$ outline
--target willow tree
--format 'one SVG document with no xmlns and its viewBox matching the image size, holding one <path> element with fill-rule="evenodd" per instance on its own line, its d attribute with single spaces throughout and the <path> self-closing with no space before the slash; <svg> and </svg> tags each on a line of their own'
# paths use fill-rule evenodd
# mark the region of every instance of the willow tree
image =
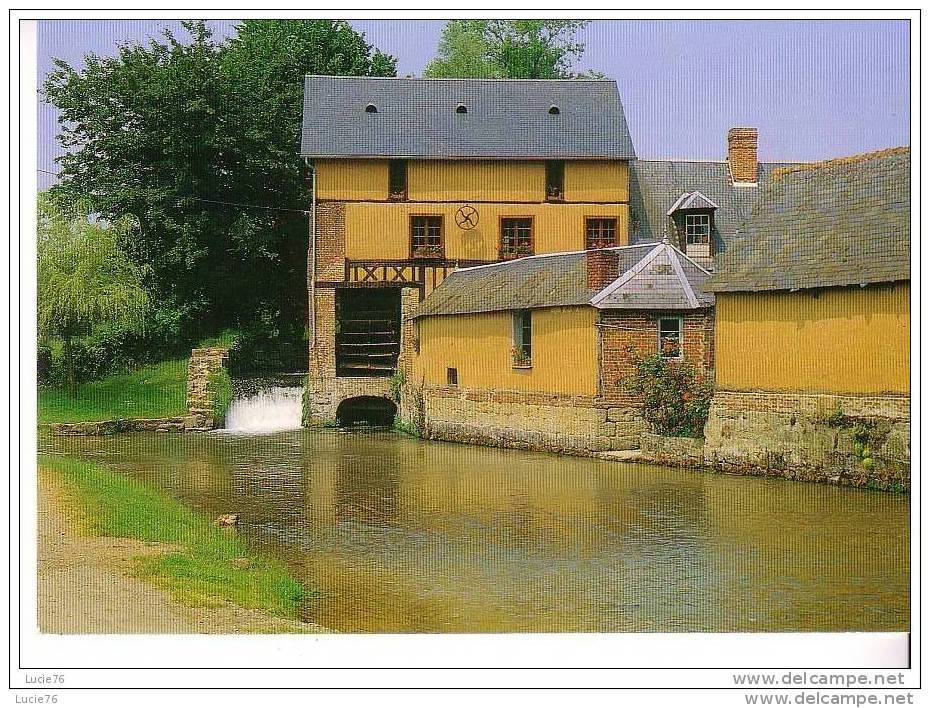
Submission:
<svg viewBox="0 0 930 708">
<path fill-rule="evenodd" d="M 120 240 L 131 232 L 133 225 L 129 218 L 106 222 L 92 220 L 85 205 L 46 194 L 39 196 L 37 237 L 38 251 L 38 326 L 40 335 L 47 337 L 60 337 L 62 341 L 70 391 L 74 393 L 75 385 L 72 339 L 89 331 L 95 325 L 115 324 L 132 326 L 141 322 L 148 307 L 148 297 L 143 285 L 144 272 L 120 248 Z"/>
</svg>

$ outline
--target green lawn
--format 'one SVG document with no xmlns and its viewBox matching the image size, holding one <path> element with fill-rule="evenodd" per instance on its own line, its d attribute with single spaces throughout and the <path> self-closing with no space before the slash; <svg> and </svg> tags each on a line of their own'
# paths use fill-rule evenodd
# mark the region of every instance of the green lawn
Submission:
<svg viewBox="0 0 930 708">
<path fill-rule="evenodd" d="M 74 422 L 137 418 L 158 418 L 184 415 L 186 411 L 186 382 L 188 358 L 166 361 L 131 372 L 113 375 L 100 380 L 78 385 L 75 395 L 70 394 L 66 387 L 40 387 L 38 395 L 38 423 Z"/>
<path fill-rule="evenodd" d="M 167 589 L 179 600 L 189 604 L 212 605 L 225 601 L 247 608 L 260 610 L 279 617 L 295 619 L 301 603 L 312 594 L 277 561 L 251 552 L 233 530 L 217 528 L 210 520 L 156 489 L 89 462 L 68 457 L 40 455 L 39 466 L 57 475 L 74 503 L 87 530 L 95 534 L 171 544 L 180 549 L 158 556 L 148 556 L 138 559 L 136 570 L 138 576 Z"/>
</svg>

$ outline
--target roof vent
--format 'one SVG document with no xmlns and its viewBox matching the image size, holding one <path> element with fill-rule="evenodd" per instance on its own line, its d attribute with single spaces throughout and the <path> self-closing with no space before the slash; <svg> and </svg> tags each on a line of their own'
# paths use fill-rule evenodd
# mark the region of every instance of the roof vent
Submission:
<svg viewBox="0 0 930 708">
<path fill-rule="evenodd" d="M 377 108 L 374 104 L 370 103 L 365 107 L 365 112 L 368 113 L 378 113 L 378 109 Z"/>
<path fill-rule="evenodd" d="M 458 114 L 467 114 L 468 110 L 466 106 L 464 104 L 460 103 L 456 106 L 455 112 Z"/>
<path fill-rule="evenodd" d="M 548 110 L 549 115 L 559 115 L 560 111 L 559 107 L 555 105 L 551 105 Z"/>
</svg>

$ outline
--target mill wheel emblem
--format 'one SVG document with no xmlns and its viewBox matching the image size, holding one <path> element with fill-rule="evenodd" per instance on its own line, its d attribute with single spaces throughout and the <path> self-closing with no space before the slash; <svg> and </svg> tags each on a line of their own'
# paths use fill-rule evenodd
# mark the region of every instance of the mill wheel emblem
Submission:
<svg viewBox="0 0 930 708">
<path fill-rule="evenodd" d="M 455 215 L 456 224 L 463 230 L 471 230 L 477 226 L 479 219 L 478 211 L 472 205 L 464 205 L 458 209 Z"/>
</svg>

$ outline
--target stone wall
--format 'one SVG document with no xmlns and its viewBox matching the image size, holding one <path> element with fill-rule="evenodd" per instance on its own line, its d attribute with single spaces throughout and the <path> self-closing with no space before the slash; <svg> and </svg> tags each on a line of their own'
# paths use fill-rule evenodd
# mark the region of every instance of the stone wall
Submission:
<svg viewBox="0 0 930 708">
<path fill-rule="evenodd" d="M 227 365 L 229 350 L 221 347 L 193 349 L 188 367 L 187 396 L 188 415 L 185 419 L 185 428 L 191 430 L 210 430 L 215 428 L 219 422 L 214 420 L 214 400 L 208 384 L 211 374 Z"/>
<path fill-rule="evenodd" d="M 445 386 L 429 386 L 423 389 L 423 423 L 421 432 L 428 438 L 487 445 L 579 454 L 594 454 L 605 451 L 634 449 L 639 447 L 639 436 L 647 428 L 634 408 L 626 406 L 609 406 L 593 398 L 555 394 L 467 389 Z"/>
<path fill-rule="evenodd" d="M 909 400 L 902 396 L 872 396 L 718 391 L 714 397 L 705 431 L 704 464 L 730 472 L 767 475 L 810 481 L 827 481 L 839 484 L 887 489 L 907 489 L 910 485 L 910 421 Z"/>
<path fill-rule="evenodd" d="M 677 437 L 664 436 L 646 432 L 641 435 L 641 445 L 639 459 L 662 464 L 681 466 L 699 466 L 704 464 L 704 438 Z"/>
<path fill-rule="evenodd" d="M 49 424 L 49 428 L 54 434 L 64 436 L 107 435 L 127 432 L 150 431 L 156 431 L 160 432 L 184 430 L 186 418 L 182 417 L 171 417 L 169 418 L 112 420 L 105 421 Z"/>
</svg>

